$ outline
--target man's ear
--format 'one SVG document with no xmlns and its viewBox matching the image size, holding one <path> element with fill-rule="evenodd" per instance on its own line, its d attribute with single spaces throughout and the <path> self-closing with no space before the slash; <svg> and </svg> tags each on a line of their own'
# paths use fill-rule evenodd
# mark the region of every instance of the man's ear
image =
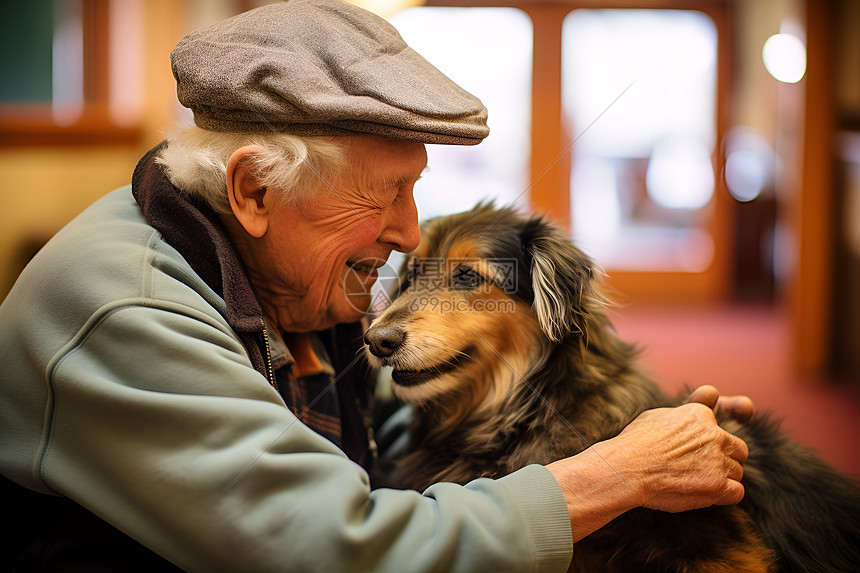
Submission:
<svg viewBox="0 0 860 573">
<path fill-rule="evenodd" d="M 243 146 L 232 153 L 228 161 L 226 169 L 226 181 L 230 206 L 233 213 L 241 225 L 252 237 L 259 238 L 264 236 L 268 228 L 269 220 L 269 211 L 266 205 L 266 187 L 262 186 L 252 174 L 250 168 L 250 156 L 260 151 L 258 146 Z"/>
</svg>

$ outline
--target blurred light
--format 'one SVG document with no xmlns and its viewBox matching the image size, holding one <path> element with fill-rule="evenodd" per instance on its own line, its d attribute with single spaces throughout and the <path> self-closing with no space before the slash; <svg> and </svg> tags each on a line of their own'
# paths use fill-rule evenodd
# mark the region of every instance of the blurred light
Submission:
<svg viewBox="0 0 860 573">
<path fill-rule="evenodd" d="M 83 78 L 84 72 L 83 47 L 84 43 L 82 5 L 80 0 L 67 0 L 69 1 L 55 3 L 55 28 L 52 46 L 52 115 L 54 123 L 60 126 L 69 126 L 80 118 L 84 105 L 84 95 Z"/>
<path fill-rule="evenodd" d="M 754 130 L 744 127 L 735 127 L 728 134 L 726 140 L 726 149 L 725 180 L 729 193 L 737 200 L 741 202 L 748 202 L 757 198 L 772 182 L 774 174 L 774 164 L 776 159 L 772 148 Z"/>
<path fill-rule="evenodd" d="M 774 228 L 773 239 L 773 273 L 775 278 L 779 280 L 784 280 L 791 277 L 796 268 L 798 248 L 793 234 L 789 228 L 783 223 L 777 223 Z"/>
<path fill-rule="evenodd" d="M 684 138 L 674 138 L 654 146 L 646 173 L 646 187 L 649 195 L 657 204 L 670 209 L 697 209 L 705 206 L 711 199 L 714 189 L 714 176 L 709 147 L 705 144 Z"/>
<path fill-rule="evenodd" d="M 423 5 L 423 0 L 348 0 L 352 3 L 369 11 L 373 12 L 382 17 L 387 19 L 402 11 L 412 7 Z"/>
<path fill-rule="evenodd" d="M 839 154 L 844 164 L 844 208 L 842 212 L 844 235 L 844 242 L 855 257 L 860 257 L 860 133 L 852 132 L 847 132 L 840 135 L 839 148 Z"/>
<path fill-rule="evenodd" d="M 806 51 L 803 42 L 796 36 L 785 33 L 780 33 L 770 37 L 763 46 L 762 56 L 765 67 L 774 78 L 785 83 L 795 83 L 801 80 L 805 73 L 806 65 Z"/>
<path fill-rule="evenodd" d="M 715 252 L 715 247 L 714 242 L 710 234 L 702 230 L 690 230 L 682 236 L 675 244 L 675 250 L 674 254 L 678 268 L 687 272 L 703 272 L 708 268 L 713 260 Z"/>
<path fill-rule="evenodd" d="M 110 68 L 109 79 L 109 111 L 112 122 L 121 126 L 132 126 L 138 122 L 143 105 L 143 95 L 145 91 L 142 86 L 143 72 L 142 65 L 143 47 L 142 36 L 143 8 L 141 0 L 110 0 L 109 13 L 111 34 L 110 35 L 109 64 Z"/>
<path fill-rule="evenodd" d="M 749 150 L 738 150 L 729 154 L 726 160 L 725 173 L 726 181 L 730 194 L 737 200 L 741 202 L 750 202 L 760 195 L 767 179 L 766 168 L 759 157 L 753 152 Z"/>
</svg>

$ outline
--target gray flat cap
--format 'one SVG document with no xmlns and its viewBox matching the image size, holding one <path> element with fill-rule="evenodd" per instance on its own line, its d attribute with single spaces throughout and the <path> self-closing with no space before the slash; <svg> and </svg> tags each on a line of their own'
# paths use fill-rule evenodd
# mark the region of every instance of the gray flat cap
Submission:
<svg viewBox="0 0 860 573">
<path fill-rule="evenodd" d="M 305 135 L 337 135 L 365 133 L 418 142 L 475 145 L 488 135 L 487 112 L 480 100 L 466 92 L 405 44 L 395 29 L 386 20 L 342 0 L 293 0 L 265 6 L 193 32 L 181 40 L 170 55 L 180 103 L 193 111 L 196 125 L 212 131 L 255 132 L 277 131 Z"/>
</svg>

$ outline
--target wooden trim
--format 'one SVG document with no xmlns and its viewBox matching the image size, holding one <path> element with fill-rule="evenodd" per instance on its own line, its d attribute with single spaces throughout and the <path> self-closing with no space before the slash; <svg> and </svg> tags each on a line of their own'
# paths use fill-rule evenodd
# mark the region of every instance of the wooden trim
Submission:
<svg viewBox="0 0 860 573">
<path fill-rule="evenodd" d="M 713 272 L 654 271 L 626 271 L 608 270 L 605 281 L 609 298 L 614 302 L 622 305 L 642 303 L 646 304 L 687 305 L 697 305 L 725 299 L 725 286 L 721 281 L 715 280 Z"/>
<path fill-rule="evenodd" d="M 570 231 L 570 189 L 569 180 L 571 135 L 565 132 L 562 107 L 562 26 L 564 18 L 570 11 L 570 6 L 550 3 L 527 3 L 520 6 L 531 18 L 534 26 L 531 127 L 531 147 L 529 203 L 533 210 L 548 215 L 551 220 L 566 230 Z"/>
<path fill-rule="evenodd" d="M 796 370 L 808 379 L 825 374 L 830 366 L 830 355 L 832 315 L 833 257 L 835 251 L 834 220 L 835 199 L 834 188 L 834 156 L 835 118 L 832 83 L 832 15 L 830 2 L 807 2 L 807 70 L 805 84 L 803 148 L 801 158 L 801 174 L 799 194 L 792 203 L 789 221 L 796 241 L 798 257 L 789 288 L 793 360 Z"/>
<path fill-rule="evenodd" d="M 103 106 L 90 106 L 84 109 L 79 119 L 69 126 L 61 126 L 56 124 L 51 114 L 50 106 L 13 106 L 8 105 L 0 107 L 0 147 L 111 144 L 136 144 L 142 136 L 142 128 L 138 126 L 128 127 L 117 126 L 110 119 L 109 111 Z"/>
<path fill-rule="evenodd" d="M 108 0 L 84 0 L 82 7 L 83 46 L 83 73 L 84 101 L 89 104 L 106 105 L 109 100 L 109 83 L 110 73 L 109 64 L 110 42 L 110 4 Z"/>
</svg>

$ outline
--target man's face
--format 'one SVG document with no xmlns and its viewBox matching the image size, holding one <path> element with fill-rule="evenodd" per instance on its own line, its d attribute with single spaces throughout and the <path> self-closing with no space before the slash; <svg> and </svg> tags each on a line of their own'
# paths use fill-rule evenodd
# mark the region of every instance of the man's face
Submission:
<svg viewBox="0 0 860 573">
<path fill-rule="evenodd" d="M 277 206 L 273 211 L 270 225 L 265 237 L 266 269 L 256 268 L 267 276 L 254 278 L 266 306 L 276 313 L 282 330 L 297 332 L 326 328 L 335 324 L 358 320 L 371 304 L 370 289 L 377 277 L 377 268 L 383 265 L 393 250 L 409 252 L 416 248 L 420 239 L 416 207 L 413 198 L 413 187 L 428 163 L 424 144 L 389 139 L 368 135 L 343 137 L 347 147 L 347 165 L 341 174 L 332 181 L 321 181 L 316 194 L 311 199 L 294 204 Z M 260 289 L 259 278 L 264 278 L 264 288 Z"/>
</svg>

